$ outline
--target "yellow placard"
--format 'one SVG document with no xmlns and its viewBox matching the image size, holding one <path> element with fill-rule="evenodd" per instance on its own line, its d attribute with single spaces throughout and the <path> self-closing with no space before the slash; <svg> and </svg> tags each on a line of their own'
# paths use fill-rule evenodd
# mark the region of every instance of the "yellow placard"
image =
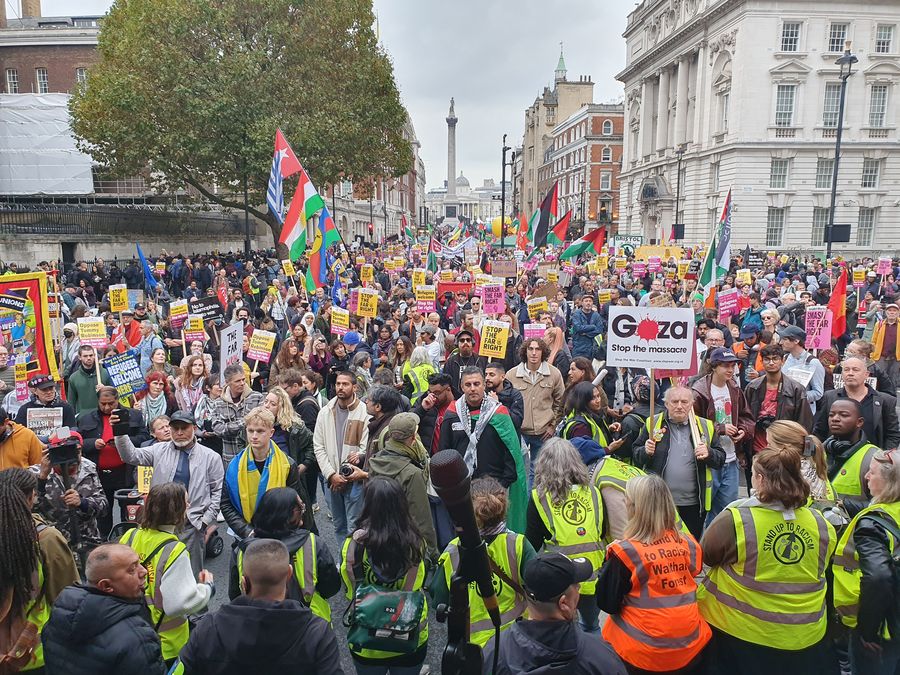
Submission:
<svg viewBox="0 0 900 675">
<path fill-rule="evenodd" d="M 752 285 L 752 275 L 750 269 L 738 269 L 736 276 L 736 281 L 744 285 Z"/>
<path fill-rule="evenodd" d="M 247 358 L 252 360 L 259 361 L 268 362 L 276 339 L 276 334 L 271 332 L 257 329 L 253 331 L 250 337 L 249 348 L 247 354 Z"/>
<path fill-rule="evenodd" d="M 485 357 L 504 358 L 506 353 L 510 327 L 508 323 L 492 320 L 486 320 L 482 323 L 481 334 L 481 340 L 479 348 L 479 355 Z"/>
<path fill-rule="evenodd" d="M 163 260 L 159 260 L 155 262 L 155 270 L 157 273 L 164 274 L 166 270 L 166 262 Z"/>
<path fill-rule="evenodd" d="M 284 274 L 288 277 L 293 277 L 297 274 L 293 264 L 291 260 L 282 260 L 281 263 Z"/>
<path fill-rule="evenodd" d="M 187 300 L 178 300 L 172 302 L 170 305 L 170 321 L 174 324 L 184 324 L 189 313 L 188 304 Z"/>
<path fill-rule="evenodd" d="M 418 268 L 413 270 L 412 275 L 412 282 L 413 290 L 419 286 L 425 285 L 426 281 L 426 270 Z"/>
<path fill-rule="evenodd" d="M 601 255 L 596 260 L 597 268 L 597 272 L 599 272 L 607 270 L 609 266 L 609 259 L 608 255 Z"/>
<path fill-rule="evenodd" d="M 529 317 L 533 319 L 537 318 L 541 312 L 548 311 L 548 302 L 546 297 L 541 296 L 529 299 L 526 301 Z"/>
<path fill-rule="evenodd" d="M 454 281 L 454 272 L 451 270 L 440 270 L 439 276 L 441 281 Z"/>
<path fill-rule="evenodd" d="M 616 258 L 615 261 L 615 266 L 614 264 L 616 270 L 624 270 L 627 266 L 627 258 Z"/>
<path fill-rule="evenodd" d="M 865 285 L 866 275 L 866 268 L 855 268 L 853 271 L 853 284 L 861 287 Z"/>
<path fill-rule="evenodd" d="M 361 267 L 360 278 L 363 283 L 370 283 L 374 282 L 374 266 L 370 264 L 363 264 Z"/>
<path fill-rule="evenodd" d="M 784 264 L 788 262 L 789 258 L 789 256 L 785 254 L 782 254 L 780 258 L 782 264 Z"/>
<path fill-rule="evenodd" d="M 548 283 L 559 283 L 559 273 L 557 269 L 547 270 L 547 279 Z"/>
<path fill-rule="evenodd" d="M 331 330 L 332 334 L 341 335 L 349 331 L 350 314 L 348 310 L 338 307 L 333 307 L 331 313 Z"/>
<path fill-rule="evenodd" d="M 365 256 L 359 255 L 355 257 L 355 264 L 358 265 L 364 265 L 366 262 Z"/>
<path fill-rule="evenodd" d="M 415 296 L 417 301 L 430 302 L 436 302 L 436 287 L 433 285 L 422 285 L 415 288 Z"/>
<path fill-rule="evenodd" d="M 479 273 L 475 275 L 474 283 L 476 287 L 482 287 L 487 285 L 491 285 L 495 283 L 494 278 L 490 275 Z"/>
<path fill-rule="evenodd" d="M 690 267 L 690 261 L 682 260 L 677 263 L 677 274 L 679 279 L 683 279 L 688 272 Z"/>
<path fill-rule="evenodd" d="M 200 333 L 204 332 L 204 321 L 202 316 L 194 315 L 190 315 L 184 329 L 186 333 Z"/>
<path fill-rule="evenodd" d="M 110 310 L 113 312 L 120 312 L 128 310 L 128 298 L 127 287 L 124 283 L 117 285 L 111 285 L 109 288 L 109 292 Z"/>
<path fill-rule="evenodd" d="M 356 313 L 358 316 L 366 318 L 374 318 L 377 314 L 379 294 L 373 289 L 366 289 L 360 288 L 358 294 L 358 303 Z"/>
<path fill-rule="evenodd" d="M 136 466 L 136 488 L 139 493 L 145 495 L 149 493 L 153 474 L 153 466 Z"/>
<path fill-rule="evenodd" d="M 82 317 L 77 319 L 80 340 L 82 344 L 90 345 L 98 349 L 105 348 L 108 343 L 108 337 L 106 331 L 105 321 L 99 317 Z"/>
<path fill-rule="evenodd" d="M 610 289 L 598 289 L 598 300 L 599 304 L 606 304 L 611 302 L 611 294 Z"/>
</svg>

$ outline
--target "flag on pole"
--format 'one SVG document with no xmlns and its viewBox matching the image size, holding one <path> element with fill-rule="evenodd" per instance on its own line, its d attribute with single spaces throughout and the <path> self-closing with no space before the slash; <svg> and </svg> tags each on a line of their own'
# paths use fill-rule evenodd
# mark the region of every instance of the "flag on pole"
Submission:
<svg viewBox="0 0 900 675">
<path fill-rule="evenodd" d="M 284 210 L 283 179 L 303 169 L 282 133 L 280 129 L 276 129 L 275 147 L 267 191 L 267 202 L 269 209 L 275 216 L 279 223 L 284 223 Z"/>
<path fill-rule="evenodd" d="M 548 235 L 551 216 L 558 216 L 558 182 L 553 185 L 542 202 L 539 211 L 539 216 L 535 227 L 533 231 L 534 234 L 533 241 L 535 249 L 546 246 Z"/>
<path fill-rule="evenodd" d="M 832 293 L 827 305 L 828 309 L 832 311 L 832 338 L 838 339 L 844 336 L 847 331 L 847 294 L 848 268 L 844 266 Z"/>
<path fill-rule="evenodd" d="M 698 280 L 698 289 L 702 289 L 705 300 L 705 306 L 709 307 L 712 298 L 712 308 L 715 308 L 715 290 L 717 282 L 716 266 L 715 262 L 716 238 L 714 235 L 706 252 Z"/>
<path fill-rule="evenodd" d="M 401 223 L 402 233 L 406 238 L 410 245 L 414 244 L 416 240 L 415 234 L 409 226 L 406 218 L 404 214 L 401 214 Z"/>
<path fill-rule="evenodd" d="M 327 282 L 327 248 L 340 240 L 335 224 L 327 208 L 323 204 L 322 209 L 315 227 L 315 238 L 309 256 L 309 266 L 307 276 L 307 290 L 313 291 L 317 288 L 325 286 Z"/>
<path fill-rule="evenodd" d="M 564 216 L 557 221 L 552 230 L 548 235 L 547 241 L 552 244 L 561 245 L 566 240 L 569 226 L 573 212 L 569 209 Z"/>
<path fill-rule="evenodd" d="M 301 166 L 299 170 L 300 174 L 298 185 L 291 202 L 284 224 L 279 241 L 289 249 L 289 259 L 295 261 L 304 253 L 306 246 L 305 236 L 301 241 L 301 234 L 305 233 L 307 222 L 315 213 L 325 208 L 324 200 L 315 188 L 307 173 Z"/>
<path fill-rule="evenodd" d="M 728 190 L 719 222 L 717 235 L 718 236 L 715 254 L 716 270 L 716 278 L 729 272 L 731 261 L 731 234 L 732 212 L 732 202 L 731 189 Z"/>
<path fill-rule="evenodd" d="M 517 233 L 516 244 L 516 248 L 523 251 L 526 249 L 529 241 L 529 228 L 528 223 L 524 217 L 524 213 L 520 213 L 514 222 L 514 228 Z"/>
<path fill-rule="evenodd" d="M 155 291 L 157 287 L 157 282 L 150 268 L 139 243 L 137 245 L 137 250 L 138 256 L 142 265 L 145 280 L 148 291 Z"/>
<path fill-rule="evenodd" d="M 583 254 L 595 255 L 599 255 L 605 243 L 606 230 L 601 226 L 575 241 L 560 255 L 560 260 L 573 258 Z"/>
<path fill-rule="evenodd" d="M 437 257 L 440 250 L 440 243 L 434 240 L 433 231 L 429 243 L 429 247 L 426 262 L 426 270 L 436 274 L 438 267 Z"/>
</svg>

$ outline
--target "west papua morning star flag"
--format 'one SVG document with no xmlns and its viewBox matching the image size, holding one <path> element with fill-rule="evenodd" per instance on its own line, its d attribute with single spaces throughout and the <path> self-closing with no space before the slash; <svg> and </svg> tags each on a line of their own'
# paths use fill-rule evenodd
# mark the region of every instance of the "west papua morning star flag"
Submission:
<svg viewBox="0 0 900 675">
<path fill-rule="evenodd" d="M 301 168 L 300 164 L 281 131 L 276 129 L 275 146 L 272 165 L 267 190 L 267 204 L 270 210 L 276 217 L 279 223 L 284 224 L 284 206 L 283 179 L 297 173 Z"/>
</svg>

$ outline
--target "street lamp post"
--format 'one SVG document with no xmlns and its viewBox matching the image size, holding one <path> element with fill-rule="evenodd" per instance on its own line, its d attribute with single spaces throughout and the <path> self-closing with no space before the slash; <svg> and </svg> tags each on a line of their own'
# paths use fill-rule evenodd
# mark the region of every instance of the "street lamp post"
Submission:
<svg viewBox="0 0 900 675">
<path fill-rule="evenodd" d="M 502 141 L 502 161 L 501 184 L 501 212 L 500 216 L 501 224 L 501 240 L 500 245 L 501 249 L 505 246 L 505 242 L 507 231 L 505 220 L 505 198 L 506 194 L 505 185 L 506 165 L 507 167 L 506 154 L 511 148 L 506 145 L 507 134 L 504 134 Z"/>
<path fill-rule="evenodd" d="M 582 173 L 580 182 L 581 202 L 580 208 L 581 226 L 581 235 L 584 236 L 586 229 L 585 202 L 585 177 Z"/>
<path fill-rule="evenodd" d="M 685 150 L 683 143 L 675 151 L 677 159 L 677 177 L 676 200 L 674 215 L 673 231 L 673 235 L 676 228 L 675 227 L 679 222 L 679 218 L 681 202 L 681 175 L 682 160 Z M 673 236 L 673 239 L 677 239 Z"/>
<path fill-rule="evenodd" d="M 842 137 L 843 122 L 847 81 L 852 73 L 852 66 L 859 60 L 851 51 L 851 42 L 846 40 L 844 54 L 834 62 L 840 66 L 841 87 L 840 93 L 838 119 L 836 132 L 835 149 L 831 193 L 830 212 L 825 234 L 826 244 L 826 260 L 830 259 L 832 251 L 832 236 L 834 224 L 836 207 L 837 187 Z"/>
</svg>

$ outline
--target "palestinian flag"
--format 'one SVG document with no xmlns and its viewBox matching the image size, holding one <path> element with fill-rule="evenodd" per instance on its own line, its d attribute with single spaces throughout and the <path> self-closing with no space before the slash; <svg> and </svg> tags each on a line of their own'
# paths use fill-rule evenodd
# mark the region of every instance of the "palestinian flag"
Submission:
<svg viewBox="0 0 900 675">
<path fill-rule="evenodd" d="M 409 244 L 411 245 L 416 243 L 416 237 L 414 233 L 408 224 L 405 215 L 401 213 L 401 223 L 402 233 L 406 238 Z"/>
<path fill-rule="evenodd" d="M 595 255 L 600 255 L 602 249 L 605 243 L 606 230 L 602 226 L 598 228 L 575 241 L 560 255 L 560 260 L 574 258 L 582 254 Z"/>
<path fill-rule="evenodd" d="M 527 482 L 527 474 L 522 453 L 519 434 L 505 406 L 499 405 L 487 425 L 494 431 L 513 457 L 516 466 L 517 480 L 509 486 L 508 493 L 509 504 L 507 514 L 507 525 L 510 531 L 522 534 L 525 532 L 527 507 L 529 499 L 529 494 Z M 446 415 L 451 415 L 459 419 L 457 408 L 458 401 L 453 401 L 448 408 Z M 480 410 L 470 411 L 470 416 L 473 421 L 478 419 L 480 415 Z M 482 438 L 482 443 L 487 439 Z"/>
<path fill-rule="evenodd" d="M 304 253 L 306 246 L 305 238 L 301 242 L 301 233 L 305 233 L 307 222 L 316 213 L 325 207 L 324 201 L 313 185 L 307 173 L 301 166 L 298 185 L 291 202 L 284 224 L 279 241 L 287 247 L 289 252 L 288 258 L 293 261 L 297 260 Z"/>
<path fill-rule="evenodd" d="M 548 243 L 561 246 L 567 237 L 568 229 L 572 215 L 572 211 L 569 209 L 563 217 L 558 220 L 549 234 L 547 239 Z"/>
<path fill-rule="evenodd" d="M 545 197 L 538 212 L 538 219 L 533 230 L 533 242 L 536 249 L 546 246 L 549 230 L 550 218 L 558 215 L 558 182 L 556 182 Z"/>
<path fill-rule="evenodd" d="M 426 270 L 435 273 L 438 271 L 437 253 L 441 250 L 440 242 L 434 241 L 433 232 L 429 242 L 429 248 L 426 260 Z"/>
</svg>

